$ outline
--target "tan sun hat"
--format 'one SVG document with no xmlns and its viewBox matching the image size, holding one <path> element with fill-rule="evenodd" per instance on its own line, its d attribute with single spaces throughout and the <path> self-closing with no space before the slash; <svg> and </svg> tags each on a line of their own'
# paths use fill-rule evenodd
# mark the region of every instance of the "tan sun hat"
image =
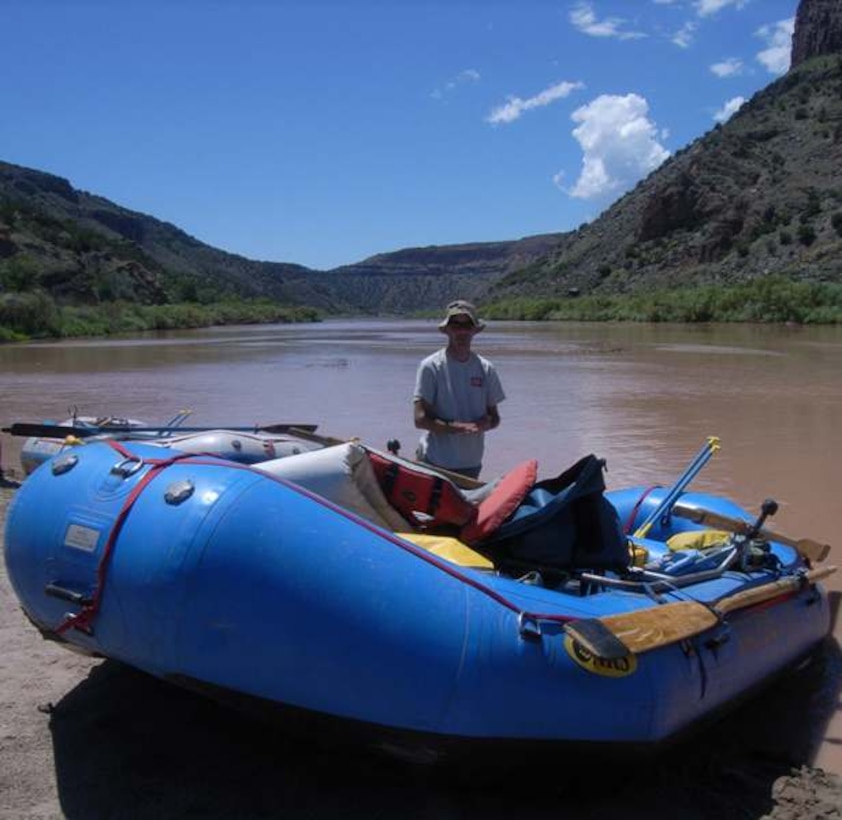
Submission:
<svg viewBox="0 0 842 820">
<path fill-rule="evenodd" d="M 476 307 L 471 303 L 464 300 L 455 300 L 447 305 L 446 312 L 444 319 L 439 325 L 439 329 L 444 332 L 451 318 L 458 316 L 465 316 L 470 320 L 478 333 L 485 328 L 485 322 L 478 318 Z"/>
</svg>

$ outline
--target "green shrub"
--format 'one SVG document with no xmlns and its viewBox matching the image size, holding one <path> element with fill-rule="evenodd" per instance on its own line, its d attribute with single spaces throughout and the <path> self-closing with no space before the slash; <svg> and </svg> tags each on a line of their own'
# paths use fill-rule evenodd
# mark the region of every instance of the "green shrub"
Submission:
<svg viewBox="0 0 842 820">
<path fill-rule="evenodd" d="M 29 293 L 13 293 L 0 296 L 0 326 L 13 333 L 29 337 L 38 336 L 60 336 L 60 320 L 58 310 L 52 298 L 42 290 Z"/>
<path fill-rule="evenodd" d="M 18 254 L 0 262 L 0 289 L 15 292 L 25 292 L 33 289 L 37 280 L 38 267 L 34 260 L 25 255 Z"/>
<path fill-rule="evenodd" d="M 186 329 L 231 324 L 312 322 L 321 320 L 317 310 L 304 306 L 287 306 L 266 300 L 236 300 L 208 305 L 185 303 L 166 305 L 139 305 L 123 301 L 108 302 L 94 306 L 70 306 L 59 309 L 46 293 L 40 291 L 33 293 L 0 295 L 0 341 L 16 341 L 22 338 L 100 336 L 119 334 L 133 334 L 156 330 Z"/>
<path fill-rule="evenodd" d="M 816 240 L 816 233 L 812 226 L 805 224 L 801 224 L 798 229 L 798 240 L 804 245 L 808 247 Z"/>
<path fill-rule="evenodd" d="M 482 308 L 485 316 L 496 319 L 536 320 L 683 322 L 788 322 L 832 324 L 842 323 L 842 284 L 796 282 L 781 276 L 769 276 L 743 284 L 729 287 L 713 286 L 655 290 L 627 295 L 587 295 L 574 299 L 517 298 L 493 303 Z"/>
</svg>

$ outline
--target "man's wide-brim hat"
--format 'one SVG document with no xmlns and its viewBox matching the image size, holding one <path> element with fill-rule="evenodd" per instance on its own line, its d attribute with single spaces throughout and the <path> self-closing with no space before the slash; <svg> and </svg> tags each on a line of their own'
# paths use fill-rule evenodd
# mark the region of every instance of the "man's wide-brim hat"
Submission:
<svg viewBox="0 0 842 820">
<path fill-rule="evenodd" d="M 478 318 L 476 307 L 471 303 L 464 300 L 455 300 L 447 305 L 445 317 L 439 325 L 439 329 L 444 332 L 452 317 L 463 316 L 469 319 L 478 333 L 485 328 L 485 322 Z"/>
</svg>

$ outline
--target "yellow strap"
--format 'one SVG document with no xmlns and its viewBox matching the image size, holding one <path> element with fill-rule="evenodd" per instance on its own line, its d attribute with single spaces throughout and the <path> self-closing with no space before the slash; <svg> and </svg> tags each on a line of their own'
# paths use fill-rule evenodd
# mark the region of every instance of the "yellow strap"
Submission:
<svg viewBox="0 0 842 820">
<path fill-rule="evenodd" d="M 670 537 L 666 542 L 669 549 L 674 551 L 695 549 L 702 550 L 723 545 L 730 538 L 730 533 L 720 530 L 699 530 L 697 531 L 688 531 L 676 534 Z"/>
<path fill-rule="evenodd" d="M 485 557 L 467 546 L 456 538 L 445 536 L 414 533 L 395 533 L 399 537 L 405 539 L 441 558 L 452 563 L 462 566 L 487 569 L 493 568 L 493 564 Z"/>
</svg>

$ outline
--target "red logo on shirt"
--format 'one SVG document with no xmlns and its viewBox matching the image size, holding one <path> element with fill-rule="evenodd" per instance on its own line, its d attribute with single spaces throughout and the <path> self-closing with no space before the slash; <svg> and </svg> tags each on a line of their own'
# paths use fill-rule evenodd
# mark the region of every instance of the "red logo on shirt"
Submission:
<svg viewBox="0 0 842 820">
<path fill-rule="evenodd" d="M 482 387 L 483 383 L 483 378 L 480 376 L 473 376 L 470 380 L 471 386 L 476 387 Z"/>
</svg>

